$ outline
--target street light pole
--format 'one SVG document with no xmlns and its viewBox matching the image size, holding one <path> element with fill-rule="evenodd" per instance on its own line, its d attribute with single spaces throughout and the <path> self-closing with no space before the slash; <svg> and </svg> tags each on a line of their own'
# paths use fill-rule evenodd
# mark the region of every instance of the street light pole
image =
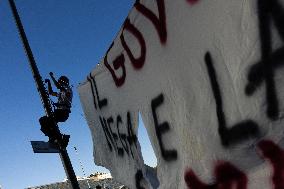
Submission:
<svg viewBox="0 0 284 189">
<path fill-rule="evenodd" d="M 15 21 L 22 41 L 26 54 L 28 58 L 30 67 L 33 75 L 34 80 L 42 102 L 45 112 L 46 116 L 49 117 L 54 118 L 53 114 L 53 110 L 51 106 L 49 96 L 43 83 L 42 78 L 37 67 L 32 51 L 30 47 L 22 24 L 19 15 L 17 11 L 16 6 L 13 0 L 9 0 L 9 2 Z M 79 186 L 77 179 L 75 174 L 69 157 L 66 148 L 63 144 L 62 145 L 60 139 L 58 142 L 59 153 L 63 165 L 68 179 L 71 183 L 72 188 L 75 189 L 80 189 Z M 60 131 L 57 124 L 53 119 L 54 123 L 55 131 L 61 135 Z"/>
</svg>

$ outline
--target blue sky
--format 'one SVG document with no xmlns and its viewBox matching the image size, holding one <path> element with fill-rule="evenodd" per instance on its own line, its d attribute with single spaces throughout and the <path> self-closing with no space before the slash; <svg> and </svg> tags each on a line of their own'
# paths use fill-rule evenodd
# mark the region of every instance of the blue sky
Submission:
<svg viewBox="0 0 284 189">
<path fill-rule="evenodd" d="M 89 129 L 84 119 L 76 88 L 79 82 L 85 80 L 86 76 L 102 58 L 116 35 L 133 4 L 135 0 L 70 0 L 66 1 L 50 0 L 46 1 L 32 0 L 15 0 L 20 15 L 35 58 L 43 78 L 47 78 L 50 71 L 54 72 L 55 76 L 68 75 L 74 88 L 74 94 L 72 114 L 66 124 L 61 125 L 62 132 L 71 134 L 71 140 L 68 147 L 68 151 L 75 171 L 77 175 L 82 175 L 78 158 L 82 160 L 86 173 L 90 174 L 97 171 L 108 171 L 94 164 L 93 159 L 92 141 Z M 28 64 L 7 0 L 1 0 L 0 5 L 0 80 L 1 81 L 0 94 L 0 184 L 4 189 L 22 189 L 29 186 L 34 186 L 63 180 L 66 176 L 58 154 L 34 154 L 30 144 L 30 140 L 48 140 L 40 131 L 38 120 L 44 113 Z M 155 161 L 148 142 L 145 129 L 139 129 L 139 138 L 142 142 L 142 153 L 149 159 L 145 159 L 146 164 L 154 165 Z M 75 154 L 74 145 L 78 149 L 79 157 Z"/>
</svg>

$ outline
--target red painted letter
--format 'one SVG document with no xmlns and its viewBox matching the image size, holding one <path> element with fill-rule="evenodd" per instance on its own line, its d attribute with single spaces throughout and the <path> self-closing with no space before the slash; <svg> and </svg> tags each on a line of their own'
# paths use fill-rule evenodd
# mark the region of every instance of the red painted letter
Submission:
<svg viewBox="0 0 284 189">
<path fill-rule="evenodd" d="M 247 187 L 247 179 L 246 175 L 230 163 L 228 162 L 220 162 L 215 168 L 214 175 L 216 179 L 215 183 L 210 184 L 206 184 L 201 181 L 200 180 L 195 174 L 192 170 L 190 170 L 186 171 L 184 178 L 187 185 L 189 189 L 246 189 Z"/>
<path fill-rule="evenodd" d="M 159 18 L 150 10 L 140 3 L 140 0 L 137 0 L 134 6 L 135 6 L 137 10 L 150 20 L 154 25 L 158 33 L 160 40 L 162 44 L 165 44 L 167 40 L 167 33 L 166 24 L 165 5 L 164 0 L 156 0 L 157 2 L 158 10 L 159 14 Z"/>
<path fill-rule="evenodd" d="M 126 76 L 126 72 L 125 65 L 124 66 L 125 59 L 123 54 L 121 54 L 115 58 L 115 60 L 113 62 L 113 66 L 115 70 L 118 70 L 120 67 L 122 70 L 122 74 L 119 78 L 115 73 L 115 72 L 109 64 L 108 65 L 107 56 L 109 51 L 112 47 L 113 45 L 113 42 L 107 52 L 106 56 L 104 58 L 104 63 L 108 70 L 110 71 L 114 81 L 117 87 L 118 87 L 122 86 L 125 80 Z"/>
<path fill-rule="evenodd" d="M 262 155 L 264 158 L 269 160 L 273 168 L 273 172 L 272 181 L 274 185 L 274 189 L 283 189 L 284 187 L 284 151 L 278 146 L 273 142 L 269 140 L 264 140 L 260 142 L 259 141 L 258 147 L 260 148 Z"/>
<path fill-rule="evenodd" d="M 140 55 L 140 57 L 139 58 L 135 58 L 132 53 L 130 49 L 126 43 L 124 38 L 123 33 L 122 33 L 120 37 L 123 48 L 125 49 L 129 57 L 131 62 L 135 69 L 141 69 L 143 66 L 145 62 L 146 52 L 146 46 L 145 41 L 142 34 L 141 33 L 135 26 L 130 23 L 129 19 L 127 19 L 124 24 L 124 29 L 128 31 L 134 35 L 137 38 L 141 48 Z"/>
<path fill-rule="evenodd" d="M 198 0 L 186 0 L 191 4 L 195 4 Z"/>
</svg>

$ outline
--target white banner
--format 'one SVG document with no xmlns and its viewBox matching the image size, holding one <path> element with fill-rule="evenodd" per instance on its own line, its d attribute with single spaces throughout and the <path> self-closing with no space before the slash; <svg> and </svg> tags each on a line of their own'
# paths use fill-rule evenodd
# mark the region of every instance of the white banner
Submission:
<svg viewBox="0 0 284 189">
<path fill-rule="evenodd" d="M 183 188 L 198 189 L 212 188 L 216 189 L 263 189 L 284 188 L 284 147 L 283 136 L 284 126 L 283 122 L 284 108 L 284 71 L 282 67 L 284 56 L 283 40 L 284 36 L 284 0 L 141 0 L 136 2 L 120 31 L 102 61 L 88 76 L 88 80 L 79 86 L 80 96 L 85 115 L 93 137 L 95 163 L 109 169 L 115 179 L 131 188 L 144 189 L 156 188 L 163 189 L 179 189 Z M 137 138 L 139 112 L 141 115 L 158 161 L 157 174 L 159 184 L 152 182 L 151 169 L 145 167 Z"/>
</svg>

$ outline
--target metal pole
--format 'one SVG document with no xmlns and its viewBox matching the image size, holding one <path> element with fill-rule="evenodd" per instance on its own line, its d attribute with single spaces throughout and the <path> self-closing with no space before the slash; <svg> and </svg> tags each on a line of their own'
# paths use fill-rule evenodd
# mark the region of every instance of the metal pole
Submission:
<svg viewBox="0 0 284 189">
<path fill-rule="evenodd" d="M 69 157 L 66 149 L 60 149 L 60 156 L 64 169 L 73 189 L 80 189 L 79 184 L 78 182 L 75 174 Z"/>
<path fill-rule="evenodd" d="M 53 117 L 53 111 L 50 102 L 48 94 L 44 86 L 41 75 L 40 74 L 33 56 L 33 54 L 28 42 L 24 29 L 17 11 L 16 6 L 13 0 L 9 0 L 9 3 L 16 23 L 22 42 L 27 56 L 29 61 L 29 63 L 36 85 L 38 91 L 47 117 Z M 59 144 L 60 152 L 60 156 L 68 179 L 71 183 L 72 188 L 75 189 L 80 189 L 79 186 L 77 179 L 67 152 L 66 147 L 61 147 L 64 145 Z M 56 130 L 60 133 L 60 132 L 58 128 L 57 123 L 55 123 Z"/>
</svg>

